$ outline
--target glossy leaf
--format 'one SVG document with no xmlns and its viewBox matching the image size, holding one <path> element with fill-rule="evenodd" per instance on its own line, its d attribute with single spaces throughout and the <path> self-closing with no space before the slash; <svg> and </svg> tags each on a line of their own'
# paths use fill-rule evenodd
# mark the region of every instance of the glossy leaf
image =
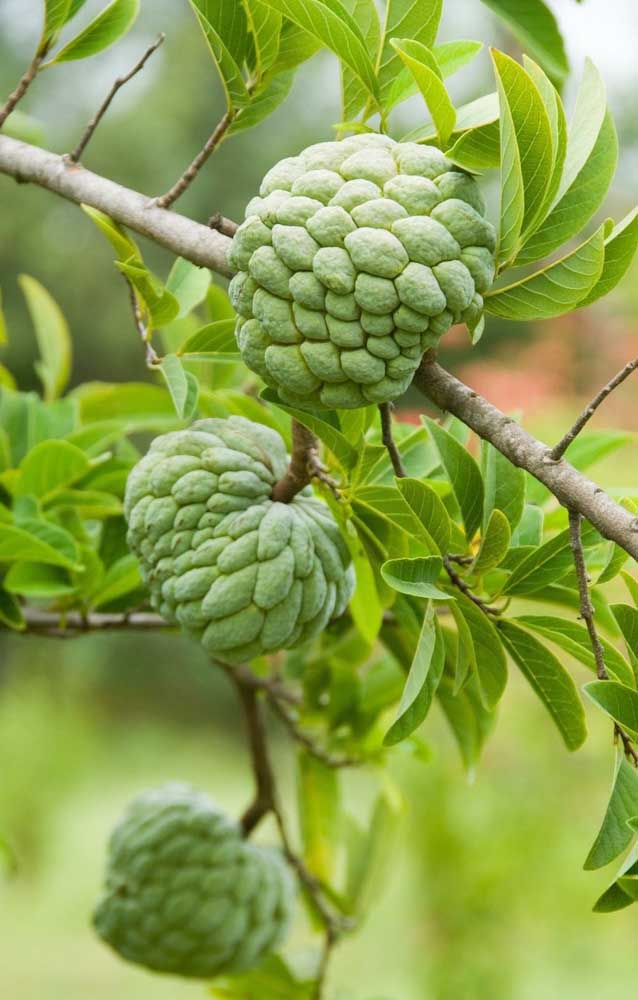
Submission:
<svg viewBox="0 0 638 1000">
<path fill-rule="evenodd" d="M 76 568 L 75 560 L 50 541 L 60 540 L 54 531 L 46 534 L 49 541 L 45 540 L 33 531 L 33 525 L 28 522 L 25 527 L 17 527 L 9 524 L 3 525 L 0 534 L 0 563 L 22 561 L 40 562 L 72 569 Z"/>
<path fill-rule="evenodd" d="M 71 361 L 71 341 L 67 323 L 57 303 L 42 285 L 32 277 L 22 274 L 18 279 L 22 291 L 25 297 L 35 331 L 41 358 L 36 364 L 36 371 L 43 385 L 45 400 L 52 400 L 61 395 L 70 377 Z"/>
<path fill-rule="evenodd" d="M 48 39 L 56 35 L 59 30 L 65 23 L 69 15 L 69 11 L 71 0 L 44 0 L 44 23 L 42 35 L 43 40 Z"/>
<path fill-rule="evenodd" d="M 573 558 L 570 545 L 570 530 L 566 529 L 532 551 L 523 561 L 519 563 L 504 587 L 502 593 L 521 595 L 538 591 L 555 582 L 565 575 L 571 567 Z"/>
<path fill-rule="evenodd" d="M 123 262 L 133 258 L 140 258 L 140 252 L 136 244 L 125 230 L 117 223 L 108 216 L 100 211 L 87 205 L 81 205 L 82 209 L 106 237 L 115 251 L 118 259 Z"/>
<path fill-rule="evenodd" d="M 468 541 L 472 539 L 482 521 L 484 488 L 480 470 L 475 460 L 463 446 L 447 431 L 437 423 L 429 418 L 424 417 L 423 420 L 436 446 L 442 463 L 461 511 Z"/>
<path fill-rule="evenodd" d="M 418 728 L 427 716 L 443 672 L 445 661 L 445 646 L 433 605 L 428 603 L 415 653 L 397 712 L 397 718 L 384 737 L 384 746 L 392 746 L 404 740 Z"/>
<path fill-rule="evenodd" d="M 74 38 L 70 41 L 54 56 L 49 65 L 68 61 L 84 59 L 106 49 L 124 35 L 129 30 L 137 16 L 140 6 L 140 0 L 112 0 L 108 7 L 103 10 Z"/>
<path fill-rule="evenodd" d="M 391 44 L 414 79 L 424 99 L 436 128 L 440 145 L 445 146 L 454 129 L 456 121 L 456 111 L 443 82 L 440 70 L 430 49 L 418 42 L 405 39 L 391 39 Z"/>
<path fill-rule="evenodd" d="M 136 259 L 125 262 L 116 261 L 116 266 L 126 277 L 134 288 L 148 312 L 151 327 L 156 328 L 166 325 L 176 318 L 180 310 L 179 303 L 173 294 L 167 290 L 145 265 L 141 259 Z"/>
<path fill-rule="evenodd" d="M 634 831 L 628 826 L 628 821 L 634 817 L 638 817 L 638 771 L 622 756 L 616 770 L 614 783 L 605 816 L 600 830 L 584 864 L 585 870 L 594 870 L 609 864 L 627 848 L 634 836 Z"/>
<path fill-rule="evenodd" d="M 532 635 L 510 620 L 502 620 L 499 624 L 499 631 L 512 657 L 553 718 L 568 750 L 573 751 L 582 745 L 587 735 L 584 709 L 573 680 L 555 656 Z"/>
<path fill-rule="evenodd" d="M 593 908 L 594 912 L 601 913 L 615 912 L 631 905 L 634 901 L 634 896 L 624 891 L 623 880 L 627 884 L 626 879 L 638 877 L 638 849 L 634 848 L 622 866 L 614 882 L 599 898 Z"/>
<path fill-rule="evenodd" d="M 289 414 L 317 435 L 335 457 L 346 469 L 353 468 L 357 460 L 357 452 L 344 435 L 330 423 L 317 414 L 306 411 L 301 411 L 282 403 L 276 393 L 271 390 L 265 390 L 262 394 L 262 399 L 275 405 L 285 412 Z"/>
<path fill-rule="evenodd" d="M 604 262 L 604 234 L 602 226 L 585 242 L 562 258 L 539 271 L 508 286 L 489 292 L 485 295 L 485 311 L 505 318 L 523 321 L 556 317 L 574 309 L 593 289 L 601 275 Z"/>
</svg>

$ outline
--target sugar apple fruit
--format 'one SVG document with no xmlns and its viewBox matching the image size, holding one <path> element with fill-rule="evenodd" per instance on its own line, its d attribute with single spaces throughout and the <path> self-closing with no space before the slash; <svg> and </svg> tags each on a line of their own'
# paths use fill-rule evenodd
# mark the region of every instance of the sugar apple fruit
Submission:
<svg viewBox="0 0 638 1000">
<path fill-rule="evenodd" d="M 157 971 L 201 978 L 248 969 L 282 941 L 292 912 L 293 881 L 279 854 L 244 841 L 238 828 L 205 795 L 183 785 L 173 784 L 142 794 L 131 803 L 110 838 L 104 891 L 92 918 L 98 934 L 124 958 Z"/>
<path fill-rule="evenodd" d="M 200 639 L 208 654 L 228 663 L 238 663 L 275 650 L 291 648 L 320 633 L 332 618 L 343 614 L 353 592 L 354 574 L 347 547 L 328 507 L 307 488 L 288 504 L 271 500 L 272 486 L 285 474 L 288 463 L 284 441 L 274 430 L 235 415 L 227 419 L 207 419 L 194 423 L 191 428 L 159 436 L 128 477 L 124 509 L 128 524 L 128 544 L 138 557 L 154 608 L 168 621 L 175 622 Z"/>
<path fill-rule="evenodd" d="M 475 179 L 447 159 L 438 149 L 368 133 L 340 141 L 314 144 L 297 156 L 282 159 L 264 176 L 258 197 L 252 198 L 232 242 L 228 261 L 237 272 L 230 285 L 230 297 L 238 315 L 236 336 L 245 363 L 279 393 L 281 400 L 300 407 L 353 408 L 392 400 L 406 391 L 425 349 L 436 344 L 452 323 L 463 321 L 473 328 L 480 318 L 484 294 L 494 279 L 495 228 L 484 218 L 485 205 Z"/>
</svg>

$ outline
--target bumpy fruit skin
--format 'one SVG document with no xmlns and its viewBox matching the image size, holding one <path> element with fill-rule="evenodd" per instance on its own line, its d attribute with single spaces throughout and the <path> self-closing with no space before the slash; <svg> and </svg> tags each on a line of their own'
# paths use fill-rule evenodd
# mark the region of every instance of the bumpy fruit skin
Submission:
<svg viewBox="0 0 638 1000">
<path fill-rule="evenodd" d="M 245 363 L 277 391 L 283 401 L 305 408 L 353 408 L 395 399 L 406 390 L 425 350 L 434 345 L 453 323 L 464 321 L 473 329 L 481 315 L 484 294 L 494 279 L 495 231 L 484 217 L 485 206 L 475 179 L 450 162 L 437 148 L 407 142 L 397 143 L 385 136 L 371 133 L 311 146 L 297 156 L 281 160 L 264 176 L 259 195 L 248 203 L 245 220 L 233 238 L 228 260 L 238 272 L 230 284 L 230 296 L 239 317 L 235 334 Z"/>
<path fill-rule="evenodd" d="M 271 500 L 272 486 L 285 474 L 288 462 L 284 443 L 278 432 L 235 415 L 227 419 L 206 419 L 193 424 L 190 429 L 166 434 L 154 440 L 147 455 L 133 469 L 128 479 L 125 501 L 129 545 L 139 559 L 153 607 L 169 621 L 178 623 L 201 641 L 208 654 L 228 663 L 243 662 L 264 653 L 293 647 L 320 633 L 332 618 L 343 613 L 352 595 L 355 580 L 349 553 L 330 510 L 307 489 L 286 504 Z"/>
<path fill-rule="evenodd" d="M 99 935 L 124 958 L 157 971 L 201 978 L 248 969 L 283 940 L 292 911 L 293 882 L 279 854 L 243 841 L 239 828 L 223 815 L 206 796 L 184 785 L 172 784 L 143 794 L 133 801 L 110 837 L 105 887 L 94 914 L 94 925 Z"/>
</svg>

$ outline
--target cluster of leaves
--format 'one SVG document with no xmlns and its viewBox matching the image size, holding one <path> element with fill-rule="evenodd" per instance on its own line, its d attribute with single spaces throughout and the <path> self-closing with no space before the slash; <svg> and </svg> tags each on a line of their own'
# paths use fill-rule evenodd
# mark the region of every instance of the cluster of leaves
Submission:
<svg viewBox="0 0 638 1000">
<path fill-rule="evenodd" d="M 119 40 L 131 27 L 139 11 L 140 0 L 113 0 L 82 29 L 67 41 L 62 43 L 56 53 L 50 54 L 52 49 L 58 44 L 60 35 L 67 24 L 72 21 L 84 6 L 87 0 L 44 0 L 44 19 L 41 36 L 37 51 L 39 56 L 48 58 L 42 69 L 65 62 L 84 59 L 102 51 Z"/>
</svg>

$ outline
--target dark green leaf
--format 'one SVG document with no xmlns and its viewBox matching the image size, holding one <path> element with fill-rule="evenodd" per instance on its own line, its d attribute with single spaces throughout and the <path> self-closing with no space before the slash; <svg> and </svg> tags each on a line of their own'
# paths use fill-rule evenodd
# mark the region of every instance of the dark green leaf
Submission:
<svg viewBox="0 0 638 1000">
<path fill-rule="evenodd" d="M 553 718 L 568 750 L 573 751 L 582 745 L 587 735 L 584 709 L 573 680 L 555 656 L 532 635 L 510 620 L 502 620 L 499 624 L 499 630 L 512 657 Z"/>
<path fill-rule="evenodd" d="M 232 122 L 227 131 L 227 136 L 233 135 L 255 126 L 265 119 L 281 105 L 290 92 L 294 78 L 294 71 L 282 71 L 262 89 L 255 93 L 250 102 L 242 108 Z"/>
<path fill-rule="evenodd" d="M 484 487 L 479 467 L 474 459 L 464 447 L 447 431 L 437 423 L 429 418 L 423 417 L 424 422 L 433 439 L 440 456 L 441 461 L 461 511 L 468 541 L 471 541 L 482 520 Z"/>
<path fill-rule="evenodd" d="M 601 913 L 615 912 L 628 906 L 634 902 L 634 897 L 625 892 L 622 883 L 623 879 L 634 877 L 638 875 L 638 863 L 637 859 L 638 849 L 635 848 L 631 853 L 621 868 L 614 882 L 602 895 L 597 901 L 593 908 L 594 912 Z"/>
<path fill-rule="evenodd" d="M 474 603 L 457 589 L 447 588 L 449 593 L 456 597 L 457 607 L 463 616 L 471 634 L 476 658 L 476 675 L 482 703 L 489 711 L 495 707 L 503 694 L 507 681 L 507 663 L 500 635 L 489 617 Z"/>
<path fill-rule="evenodd" d="M 523 515 L 525 504 L 525 472 L 520 468 L 515 466 L 487 441 L 481 441 L 481 469 L 484 483 L 485 497 L 483 516 L 483 522 L 485 526 L 494 509 L 500 510 L 506 517 L 512 530 L 516 529 Z"/>
<path fill-rule="evenodd" d="M 480 548 L 472 568 L 473 572 L 479 576 L 496 567 L 502 562 L 509 548 L 511 540 L 511 529 L 505 514 L 497 509 L 493 509 L 482 538 Z"/>
<path fill-rule="evenodd" d="M 565 617 L 556 617 L 549 615 L 522 615 L 514 619 L 526 627 L 544 636 L 591 670 L 596 671 L 596 664 L 587 627 Z M 625 684 L 633 686 L 634 682 L 633 674 L 629 664 L 615 646 L 602 637 L 599 637 L 603 647 L 606 666 L 612 676 Z"/>
<path fill-rule="evenodd" d="M 638 771 L 622 756 L 616 771 L 614 784 L 606 813 L 600 830 L 584 864 L 585 870 L 593 870 L 607 865 L 625 850 L 632 840 L 634 834 L 627 821 L 638 815 Z"/>
<path fill-rule="evenodd" d="M 241 68 L 248 52 L 249 35 L 244 9 L 239 0 L 189 0 L 195 13 L 216 65 L 225 91 L 229 110 L 242 107 L 250 102 L 251 97 L 241 72 Z"/>
</svg>

